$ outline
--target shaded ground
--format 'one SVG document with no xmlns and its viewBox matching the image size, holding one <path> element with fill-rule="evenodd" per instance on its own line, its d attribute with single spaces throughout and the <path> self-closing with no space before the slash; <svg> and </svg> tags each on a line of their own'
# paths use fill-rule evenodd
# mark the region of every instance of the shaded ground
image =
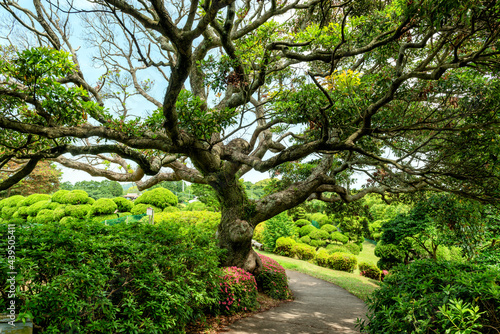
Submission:
<svg viewBox="0 0 500 334">
<path fill-rule="evenodd" d="M 266 312 L 242 319 L 232 324 L 219 333 L 236 334 L 259 334 L 266 333 L 295 334 L 358 333 L 355 329 L 356 318 L 365 316 L 366 310 L 364 302 L 336 285 L 301 273 L 286 270 L 289 281 L 289 285 L 296 299 L 292 302 L 283 304 Z"/>
</svg>

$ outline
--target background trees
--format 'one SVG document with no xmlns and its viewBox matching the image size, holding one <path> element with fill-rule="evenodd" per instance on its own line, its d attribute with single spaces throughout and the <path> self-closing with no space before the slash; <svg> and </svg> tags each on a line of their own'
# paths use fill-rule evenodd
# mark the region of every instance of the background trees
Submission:
<svg viewBox="0 0 500 334">
<path fill-rule="evenodd" d="M 62 172 L 54 164 L 46 161 L 40 161 L 31 173 L 21 181 L 6 190 L 0 191 L 0 197 L 7 197 L 17 195 L 27 196 L 36 193 L 49 194 L 59 189 Z M 0 171 L 0 180 L 6 180 L 23 168 L 24 164 L 20 161 L 17 162 L 13 161 L 8 161 Z"/>
<path fill-rule="evenodd" d="M 33 171 L 38 161 L 49 160 L 116 181 L 134 181 L 141 190 L 163 181 L 187 181 L 212 187 L 221 206 L 222 219 L 219 229 L 219 246 L 228 250 L 222 263 L 259 271 L 260 261 L 251 250 L 250 241 L 255 225 L 312 198 L 334 203 L 355 201 L 372 192 L 385 196 L 427 190 L 451 192 L 483 201 L 498 200 L 498 140 L 498 65 L 500 18 L 497 1 L 323 1 L 198 1 L 184 2 L 97 0 L 93 9 L 37 0 L 23 9 L 16 1 L 1 1 L 3 13 L 12 19 L 17 29 L 6 31 L 1 61 L 0 106 L 0 165 L 17 158 L 30 162 L 0 185 L 5 190 Z M 248 198 L 239 180 L 252 169 L 282 176 L 272 184 L 270 195 L 253 200 Z M 85 24 L 85 43 L 71 34 L 76 12 Z M 362 190 L 352 190 L 354 173 L 364 173 L 369 180 Z M 95 80 L 83 62 L 89 53 L 101 76 Z"/>
</svg>

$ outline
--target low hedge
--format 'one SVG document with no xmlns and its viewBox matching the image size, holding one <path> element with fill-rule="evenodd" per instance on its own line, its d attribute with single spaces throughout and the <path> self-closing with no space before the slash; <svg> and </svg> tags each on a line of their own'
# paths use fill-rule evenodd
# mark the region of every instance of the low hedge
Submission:
<svg viewBox="0 0 500 334">
<path fill-rule="evenodd" d="M 262 271 L 256 278 L 257 283 L 259 288 L 266 294 L 272 298 L 280 300 L 288 299 L 292 296 L 288 286 L 288 281 L 285 270 L 278 262 L 270 258 L 260 254 L 258 254 L 261 260 L 263 267 Z"/>
<path fill-rule="evenodd" d="M 82 205 L 68 205 L 64 208 L 66 216 L 76 217 L 74 218 L 82 219 L 87 216 L 91 209 L 91 206 L 88 204 L 84 204 Z"/>
<path fill-rule="evenodd" d="M 296 243 L 296 241 L 289 237 L 281 237 L 276 240 L 276 246 L 273 252 L 280 255 L 290 257 L 294 257 L 295 254 L 293 250 L 293 247 Z"/>
<path fill-rule="evenodd" d="M 184 333 L 186 324 L 200 318 L 206 309 L 215 309 L 218 305 L 218 292 L 214 289 L 221 272 L 218 268 L 219 250 L 212 235 L 179 223 L 153 225 L 138 223 L 109 226 L 99 223 L 70 221 L 65 224 L 51 223 L 16 229 L 16 284 L 19 288 L 16 294 L 16 310 L 20 315 L 30 316 L 40 332 L 61 333 L 142 333 L 146 328 L 148 333 Z M 8 266 L 7 257 L 0 257 L 0 308 L 6 310 L 8 305 Z M 0 249 L 7 249 L 8 243 L 6 224 L 0 224 Z"/>
<path fill-rule="evenodd" d="M 293 251 L 299 260 L 309 260 L 314 258 L 316 254 L 316 250 L 315 247 L 300 243 L 296 243 L 293 247 Z"/>
</svg>

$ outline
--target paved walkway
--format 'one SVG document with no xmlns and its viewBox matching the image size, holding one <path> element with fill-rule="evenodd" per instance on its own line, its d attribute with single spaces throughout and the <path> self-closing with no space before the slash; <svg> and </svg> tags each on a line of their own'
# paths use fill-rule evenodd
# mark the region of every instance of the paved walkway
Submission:
<svg viewBox="0 0 500 334">
<path fill-rule="evenodd" d="M 342 333 L 349 334 L 360 333 L 355 328 L 356 317 L 364 317 L 366 310 L 364 302 L 336 285 L 295 271 L 287 271 L 289 285 L 295 296 L 295 300 L 281 305 L 268 311 L 238 321 L 229 326 L 227 330 L 220 332 L 227 334 L 261 334 L 268 333 L 291 334 L 311 334 Z"/>
</svg>

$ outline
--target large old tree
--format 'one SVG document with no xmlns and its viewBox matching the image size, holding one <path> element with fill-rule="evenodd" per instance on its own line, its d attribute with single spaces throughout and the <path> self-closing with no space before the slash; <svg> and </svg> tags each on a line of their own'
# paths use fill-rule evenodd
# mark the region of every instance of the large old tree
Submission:
<svg viewBox="0 0 500 334">
<path fill-rule="evenodd" d="M 184 180 L 213 187 L 221 204 L 222 218 L 218 233 L 219 245 L 228 250 L 222 265 L 236 265 L 258 273 L 261 264 L 250 247 L 254 226 L 309 199 L 352 202 L 371 192 L 389 196 L 425 190 L 448 191 L 484 201 L 495 201 L 498 197 L 499 53 L 500 7 L 495 0 L 344 0 L 173 0 L 105 0 L 81 1 L 35 0 L 24 8 L 18 1 L 0 0 L 3 28 L 0 86 L 0 168 L 13 160 L 24 161 L 24 168 L 1 183 L 0 189 L 7 189 L 30 173 L 40 161 L 51 161 L 112 180 L 134 182 L 142 190 L 160 182 Z M 248 199 L 239 180 L 251 170 L 286 175 L 273 184 L 275 192 L 257 200 Z M 368 180 L 364 188 L 352 191 L 352 177 L 363 172 Z"/>
</svg>

